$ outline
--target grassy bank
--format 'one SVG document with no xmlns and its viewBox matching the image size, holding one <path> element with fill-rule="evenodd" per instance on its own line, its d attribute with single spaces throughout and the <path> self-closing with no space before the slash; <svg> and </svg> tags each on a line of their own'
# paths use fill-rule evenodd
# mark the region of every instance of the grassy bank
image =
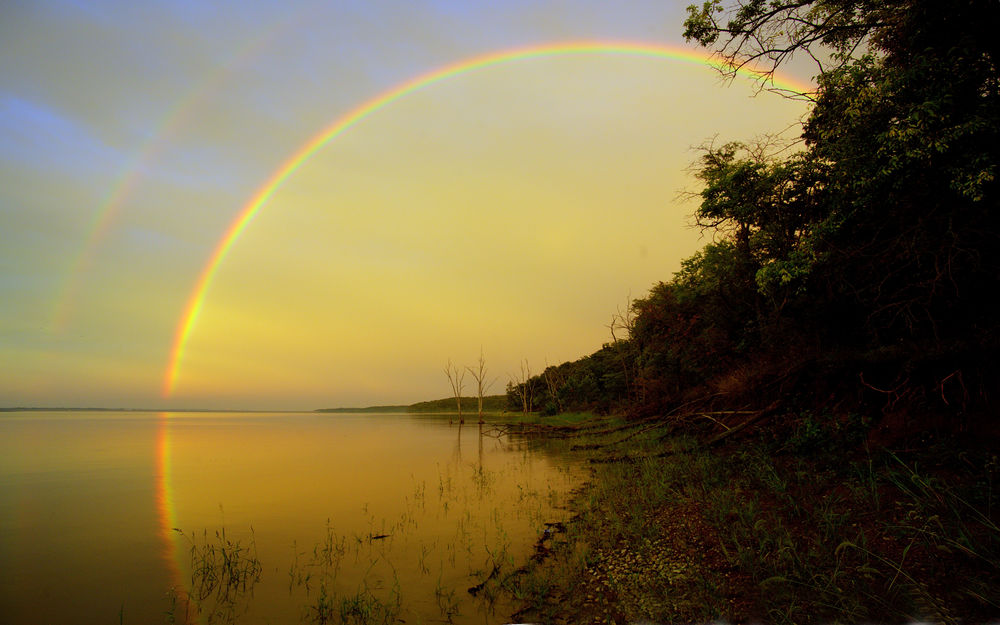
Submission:
<svg viewBox="0 0 1000 625">
<path fill-rule="evenodd" d="M 986 622 L 1000 617 L 1000 542 L 995 499 L 997 456 L 951 440 L 933 442 L 920 450 L 872 448 L 865 444 L 865 423 L 828 426 L 807 418 L 784 439 L 748 434 L 711 445 L 690 435 L 678 435 L 660 420 L 624 424 L 603 418 L 572 428 L 553 429 L 554 442 L 588 461 L 593 476 L 576 498 L 574 521 L 542 536 L 532 562 L 504 584 L 524 604 L 515 621 L 552 623 L 703 622 L 710 620 L 804 623 L 859 622 Z"/>
<path fill-rule="evenodd" d="M 407 405 L 389 405 L 362 407 L 321 408 L 314 411 L 321 413 L 423 413 L 444 414 L 457 413 L 458 409 L 454 396 L 440 399 L 425 401 Z M 483 397 L 483 408 L 484 412 L 499 414 L 507 411 L 507 397 L 503 394 Z M 461 397 L 462 414 L 478 414 L 478 397 Z"/>
</svg>

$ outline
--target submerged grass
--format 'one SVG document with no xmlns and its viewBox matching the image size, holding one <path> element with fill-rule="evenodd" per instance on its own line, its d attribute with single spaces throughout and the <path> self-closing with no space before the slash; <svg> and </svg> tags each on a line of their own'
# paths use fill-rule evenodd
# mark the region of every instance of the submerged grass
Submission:
<svg viewBox="0 0 1000 625">
<path fill-rule="evenodd" d="M 200 538 L 194 533 L 188 535 L 175 528 L 190 544 L 191 572 L 189 591 L 182 593 L 175 588 L 169 594 L 169 607 L 166 613 L 166 621 L 170 623 L 204 622 L 209 624 L 237 622 L 239 617 L 247 610 L 254 587 L 261 579 L 263 569 L 257 554 L 253 528 L 250 528 L 249 538 L 246 542 L 229 536 L 224 527 L 210 535 L 205 529 Z"/>
<path fill-rule="evenodd" d="M 327 624 L 351 624 L 508 622 L 504 617 L 512 610 L 507 590 L 524 554 L 526 540 L 511 537 L 512 525 L 519 537 L 544 526 L 564 495 L 558 484 L 525 474 L 525 479 L 510 479 L 533 455 L 515 433 L 496 444 L 504 448 L 504 463 L 484 462 L 483 445 L 486 427 L 465 426 L 466 437 L 478 435 L 478 454 L 463 461 L 461 456 L 462 426 L 455 426 L 456 446 L 453 457 L 438 466 L 436 479 L 411 478 L 413 487 L 406 492 L 398 517 L 382 518 L 363 504 L 360 526 L 356 521 L 346 533 L 337 531 L 329 518 L 320 539 L 310 548 L 293 543 L 291 556 L 281 568 L 258 560 L 253 528 L 239 539 L 225 529 L 182 535 L 190 544 L 190 579 L 170 595 L 166 621 L 177 623 L 225 623 L 256 622 L 277 610 L 288 609 L 280 622 Z M 417 528 L 423 523 L 431 525 L 426 532 Z M 570 476 L 569 467 L 558 471 Z M 254 588 L 260 596 L 254 603 Z"/>
<path fill-rule="evenodd" d="M 995 502 L 997 454 L 940 447 L 923 452 L 868 448 L 864 443 L 827 443 L 805 425 L 786 440 L 747 436 L 720 449 L 691 436 L 678 434 L 656 419 L 636 422 L 604 417 L 560 423 L 549 417 L 546 425 L 502 424 L 511 441 L 522 437 L 560 454 L 573 454 L 591 469 L 589 479 L 574 493 L 570 521 L 543 518 L 542 501 L 554 494 L 519 487 L 516 508 L 523 508 L 541 533 L 528 562 L 520 561 L 496 510 L 490 532 L 470 526 L 467 512 L 456 519 L 456 533 L 444 543 L 422 545 L 413 567 L 433 581 L 432 621 L 450 623 L 489 614 L 486 622 L 509 622 L 493 610 L 519 604 L 511 622 L 568 623 L 774 622 L 785 623 L 931 622 L 938 623 L 989 622 L 1000 616 L 1000 533 Z M 346 555 L 377 563 L 386 544 L 405 535 L 413 521 L 407 514 L 396 524 L 371 520 L 367 535 L 339 536 L 327 522 L 325 537 L 310 550 L 297 552 L 288 573 L 288 592 L 305 592 L 300 622 L 319 623 L 386 624 L 413 620 L 403 607 L 401 585 L 394 566 L 387 580 L 369 588 L 367 571 L 358 583 L 337 578 Z M 223 531 L 190 537 L 192 561 L 191 596 L 173 604 L 171 621 L 237 622 L 261 572 L 251 529 L 248 540 L 234 540 Z M 497 472 L 470 463 L 466 498 L 488 502 L 496 486 Z M 454 474 L 447 467 L 437 476 L 437 498 L 444 515 L 459 498 Z M 458 587 L 443 574 L 447 561 L 454 570 L 456 553 L 469 560 L 469 583 Z M 414 486 L 412 511 L 427 506 L 427 484 Z M 470 600 L 483 609 L 473 615 Z"/>
<path fill-rule="evenodd" d="M 295 558 L 289 570 L 289 594 L 301 588 L 310 599 L 303 609 L 300 621 L 320 625 L 336 624 L 351 625 L 387 625 L 397 622 L 401 609 L 401 591 L 398 577 L 394 574 L 391 585 L 387 592 L 368 586 L 367 575 L 363 577 L 360 584 L 354 591 L 338 593 L 338 577 L 344 557 L 354 548 L 354 557 L 359 555 L 358 545 L 363 541 L 356 538 L 349 541 L 347 537 L 337 534 L 328 519 L 323 540 L 314 545 L 311 551 L 301 552 L 295 551 Z M 368 542 L 379 539 L 375 535 L 369 533 Z M 369 565 L 369 571 L 378 562 L 377 558 Z"/>
</svg>

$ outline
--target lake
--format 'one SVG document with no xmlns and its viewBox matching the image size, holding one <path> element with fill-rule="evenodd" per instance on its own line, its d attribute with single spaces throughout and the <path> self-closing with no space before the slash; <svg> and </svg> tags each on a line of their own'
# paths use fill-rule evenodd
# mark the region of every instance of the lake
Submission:
<svg viewBox="0 0 1000 625">
<path fill-rule="evenodd" d="M 403 620 L 407 623 L 505 623 L 512 607 L 496 593 L 499 582 L 528 559 L 547 522 L 566 521 L 569 492 L 582 481 L 583 469 L 541 442 L 468 423 L 461 427 L 444 417 L 392 414 L 78 412 L 0 412 L 0 623 L 280 623 Z M 474 598 L 468 589 L 486 581 Z"/>
</svg>

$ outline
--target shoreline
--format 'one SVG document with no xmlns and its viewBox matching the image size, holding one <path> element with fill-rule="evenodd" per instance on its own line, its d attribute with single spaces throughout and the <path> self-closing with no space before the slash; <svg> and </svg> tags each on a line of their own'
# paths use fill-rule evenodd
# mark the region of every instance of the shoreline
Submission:
<svg viewBox="0 0 1000 625">
<path fill-rule="evenodd" d="M 508 577 L 505 590 L 521 600 L 522 608 L 512 615 L 512 622 L 578 623 L 669 622 L 989 622 L 1000 616 L 1000 529 L 972 503 L 992 494 L 979 478 L 995 469 L 996 455 L 970 452 L 948 440 L 923 450 L 870 449 L 858 441 L 864 427 L 825 442 L 801 432 L 786 441 L 768 440 L 761 431 L 716 447 L 664 420 L 627 422 L 601 418 L 574 427 L 537 433 L 587 460 L 592 475 L 572 500 L 572 519 L 556 532 L 546 529 L 536 545 L 536 556 Z"/>
</svg>

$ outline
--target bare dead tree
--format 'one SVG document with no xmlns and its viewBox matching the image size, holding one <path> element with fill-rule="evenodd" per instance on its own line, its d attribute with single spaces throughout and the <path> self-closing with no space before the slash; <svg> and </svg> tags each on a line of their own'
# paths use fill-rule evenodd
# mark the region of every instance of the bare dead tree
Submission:
<svg viewBox="0 0 1000 625">
<path fill-rule="evenodd" d="M 523 360 L 523 371 L 522 376 L 524 380 L 525 389 L 525 393 L 527 397 L 527 412 L 533 412 L 533 390 L 531 382 L 532 374 L 527 359 Z"/>
<path fill-rule="evenodd" d="M 452 388 L 453 394 L 456 400 L 460 425 L 464 423 L 464 419 L 462 415 L 462 409 L 461 402 L 462 392 L 464 388 L 464 380 L 465 370 L 460 369 L 457 365 L 453 366 L 449 358 L 445 371 L 446 375 Z"/>
<path fill-rule="evenodd" d="M 478 413 L 479 423 L 483 424 L 483 399 L 485 394 L 497 379 L 491 381 L 487 379 L 487 369 L 485 363 L 485 359 L 482 348 L 476 369 L 467 366 L 466 369 L 473 377 L 476 381 L 477 385 L 478 405 Z"/>
<path fill-rule="evenodd" d="M 508 374 L 512 387 L 522 403 L 522 411 L 526 416 L 532 409 L 532 394 L 530 382 L 531 374 L 530 367 L 526 358 L 520 363 L 520 377 L 516 377 L 512 374 Z"/>
<path fill-rule="evenodd" d="M 565 411 L 559 395 L 559 392 L 565 382 L 565 377 L 559 372 L 557 367 L 549 366 L 546 359 L 546 367 L 543 372 L 543 376 L 550 395 L 556 403 L 557 412 L 561 413 Z"/>
<path fill-rule="evenodd" d="M 632 345 L 629 341 L 633 332 L 635 321 L 635 314 L 630 293 L 627 297 L 624 310 L 618 308 L 614 314 L 608 327 L 612 338 L 612 343 L 617 353 L 622 367 L 627 395 L 630 400 L 642 400 L 642 394 L 634 384 L 637 377 L 635 359 L 632 353 Z M 617 334 L 622 334 L 625 338 L 619 338 Z"/>
</svg>

